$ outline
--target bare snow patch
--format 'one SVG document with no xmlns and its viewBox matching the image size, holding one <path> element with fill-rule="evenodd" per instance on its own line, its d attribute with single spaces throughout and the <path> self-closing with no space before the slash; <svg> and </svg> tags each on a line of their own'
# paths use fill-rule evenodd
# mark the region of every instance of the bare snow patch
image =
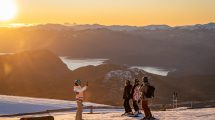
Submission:
<svg viewBox="0 0 215 120">
<path fill-rule="evenodd" d="M 130 71 L 116 70 L 115 71 L 111 71 L 106 74 L 105 79 L 107 80 L 112 78 L 116 78 L 121 80 L 125 79 L 129 79 L 128 80 L 132 78 L 132 73 Z"/>
<path fill-rule="evenodd" d="M 122 70 L 116 70 L 108 72 L 105 76 L 105 79 L 106 81 L 112 79 L 118 79 L 122 81 L 123 80 L 132 80 L 136 77 L 145 75 L 146 74 L 145 71 L 142 70 L 137 68 L 128 68 L 130 69 Z"/>
</svg>

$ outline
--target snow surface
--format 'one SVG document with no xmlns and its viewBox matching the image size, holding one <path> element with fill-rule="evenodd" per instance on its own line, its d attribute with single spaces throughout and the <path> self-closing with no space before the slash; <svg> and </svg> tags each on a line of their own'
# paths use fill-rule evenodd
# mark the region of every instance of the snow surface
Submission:
<svg viewBox="0 0 215 120">
<path fill-rule="evenodd" d="M 58 100 L 48 99 L 31 98 L 27 97 L 22 97 L 10 96 L 0 95 L 0 114 L 5 114 L 7 113 L 2 113 L 2 111 L 7 110 L 15 112 L 22 113 L 23 111 L 27 112 L 31 112 L 37 110 L 46 110 L 52 108 L 56 108 L 75 107 L 76 105 L 77 104 L 73 101 Z M 215 108 L 190 109 L 184 108 L 180 108 L 176 109 L 173 109 L 165 111 L 152 111 L 152 115 L 159 120 L 215 120 Z M 135 118 L 129 117 L 121 117 L 121 114 L 125 111 L 122 109 L 96 109 L 95 111 L 94 109 L 94 114 L 89 114 L 89 110 L 84 110 L 83 119 L 86 120 L 136 120 L 140 119 L 144 116 L 142 115 L 139 117 Z M 54 116 L 55 120 L 74 120 L 75 118 L 75 111 L 70 111 L 72 112 L 65 112 L 51 113 L 52 116 Z M 18 120 L 22 117 L 0 117 L 0 120 Z M 84 105 L 103 106 L 105 105 L 90 103 L 84 103 Z M 39 115 L 34 115 L 35 117 L 38 116 L 45 116 L 49 114 L 41 114 Z M 30 115 L 26 116 L 24 117 L 29 117 Z"/>
<path fill-rule="evenodd" d="M 8 96 L 4 95 L 0 95 L 0 114 L 15 114 L 19 113 L 34 112 L 49 110 L 55 109 L 70 108 L 75 108 L 76 106 L 76 102 L 74 101 L 63 100 L 47 99 L 36 98 L 26 97 Z M 86 103 L 85 101 L 84 106 L 105 106 L 107 105 L 98 104 L 87 102 Z"/>
<path fill-rule="evenodd" d="M 215 120 L 215 108 L 205 108 L 203 109 L 184 109 L 180 110 L 162 111 L 152 111 L 153 115 L 159 120 Z M 141 116 L 136 118 L 128 117 L 121 117 L 121 115 L 123 112 L 123 110 L 108 110 L 106 111 L 102 111 L 98 112 L 97 110 L 97 114 L 92 114 L 84 113 L 83 115 L 83 119 L 86 120 L 137 120 L 142 118 L 143 116 L 142 114 Z M 64 112 L 60 113 L 56 113 L 50 114 L 54 116 L 55 120 L 74 120 L 75 116 L 75 113 L 73 112 Z M 0 120 L 18 120 L 21 118 L 15 117 L 13 118 L 0 118 Z"/>
</svg>

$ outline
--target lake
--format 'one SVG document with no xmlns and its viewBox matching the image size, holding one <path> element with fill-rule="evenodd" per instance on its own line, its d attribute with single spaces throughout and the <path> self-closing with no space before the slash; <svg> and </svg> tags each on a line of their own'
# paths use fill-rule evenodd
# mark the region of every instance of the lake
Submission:
<svg viewBox="0 0 215 120">
<path fill-rule="evenodd" d="M 144 66 L 133 66 L 130 68 L 137 68 L 145 71 L 149 73 L 155 74 L 163 76 L 167 76 L 169 72 L 175 71 L 175 69 L 166 69 L 158 67 L 154 67 Z"/>
<path fill-rule="evenodd" d="M 74 70 L 78 68 L 88 66 L 90 65 L 97 66 L 102 64 L 109 59 L 101 58 L 77 58 L 73 59 L 75 58 L 70 59 L 69 57 L 62 56 L 58 57 L 67 65 L 70 70 Z M 175 71 L 175 69 L 167 69 L 158 67 L 146 66 L 131 66 L 131 68 L 136 68 L 141 69 L 145 71 L 150 73 L 159 75 L 163 76 L 167 76 L 169 72 Z M 0 55 L 10 54 L 14 54 L 12 53 L 0 53 Z"/>
<path fill-rule="evenodd" d="M 86 58 L 88 59 L 71 59 L 67 57 L 60 57 L 61 60 L 67 65 L 70 70 L 74 70 L 78 68 L 90 65 L 97 66 L 102 64 L 109 59 L 100 58 L 90 59 Z M 174 69 L 166 69 L 158 67 L 144 66 L 131 66 L 131 68 L 136 68 L 141 69 L 145 71 L 150 73 L 159 75 L 163 76 L 167 76 L 169 72 L 174 71 Z"/>
<path fill-rule="evenodd" d="M 78 68 L 90 65 L 97 66 L 102 64 L 109 59 L 96 58 L 94 59 L 88 59 L 90 58 L 84 59 L 70 59 L 67 57 L 60 57 L 61 60 L 67 65 L 70 70 L 74 70 Z"/>
</svg>

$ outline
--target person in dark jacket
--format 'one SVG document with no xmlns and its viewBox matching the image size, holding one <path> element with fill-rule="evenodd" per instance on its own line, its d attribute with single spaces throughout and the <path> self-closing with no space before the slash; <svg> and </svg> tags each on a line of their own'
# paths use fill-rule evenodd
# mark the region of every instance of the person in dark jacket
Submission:
<svg viewBox="0 0 215 120">
<path fill-rule="evenodd" d="M 133 87 L 132 88 L 132 92 L 131 92 L 133 103 L 134 111 L 135 109 L 134 115 L 138 115 L 140 113 L 139 110 L 138 102 L 140 101 L 140 96 L 141 98 L 140 91 L 140 87 L 141 87 L 139 83 L 139 81 L 136 77 L 135 82 L 135 83 Z"/>
<path fill-rule="evenodd" d="M 150 110 L 150 109 L 148 105 L 148 100 L 151 99 L 146 97 L 146 93 L 148 89 L 148 87 L 150 84 L 148 81 L 148 77 L 144 77 L 143 80 L 144 84 L 141 89 L 142 95 L 141 99 L 142 97 L 142 108 L 144 112 L 145 116 L 143 119 L 140 120 L 149 120 L 154 119 L 154 116 L 153 118 Z"/>
<path fill-rule="evenodd" d="M 126 80 L 125 83 L 124 92 L 123 93 L 124 105 L 125 113 L 122 115 L 127 115 L 132 114 L 132 110 L 130 106 L 129 101 L 131 99 L 131 95 L 132 85 L 131 85 L 129 80 Z"/>
</svg>

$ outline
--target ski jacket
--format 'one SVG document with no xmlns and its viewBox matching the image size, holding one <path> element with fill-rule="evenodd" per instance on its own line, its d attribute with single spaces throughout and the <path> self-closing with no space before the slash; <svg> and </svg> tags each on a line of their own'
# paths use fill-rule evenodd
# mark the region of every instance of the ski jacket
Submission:
<svg viewBox="0 0 215 120">
<path fill-rule="evenodd" d="M 146 100 L 150 98 L 146 98 L 145 95 L 148 90 L 148 86 L 151 84 L 147 83 L 143 83 L 145 84 L 141 87 L 141 91 L 140 89 L 142 96 L 141 94 L 141 99 L 144 100 Z"/>
<path fill-rule="evenodd" d="M 76 94 L 76 100 L 79 101 L 83 101 L 83 97 L 84 97 L 83 93 L 87 88 L 87 86 L 84 86 L 83 89 L 80 85 L 78 86 L 74 86 L 74 91 Z"/>
<path fill-rule="evenodd" d="M 131 95 L 133 98 L 134 92 L 135 87 L 139 84 L 134 84 L 134 85 L 132 88 Z"/>
<path fill-rule="evenodd" d="M 131 97 L 131 95 L 132 85 L 129 85 L 125 86 L 123 94 L 123 99 L 130 99 Z"/>
<path fill-rule="evenodd" d="M 133 100 L 138 101 L 139 101 L 141 97 L 141 93 L 140 90 L 141 86 L 139 85 L 138 85 L 134 87 Z"/>
</svg>

